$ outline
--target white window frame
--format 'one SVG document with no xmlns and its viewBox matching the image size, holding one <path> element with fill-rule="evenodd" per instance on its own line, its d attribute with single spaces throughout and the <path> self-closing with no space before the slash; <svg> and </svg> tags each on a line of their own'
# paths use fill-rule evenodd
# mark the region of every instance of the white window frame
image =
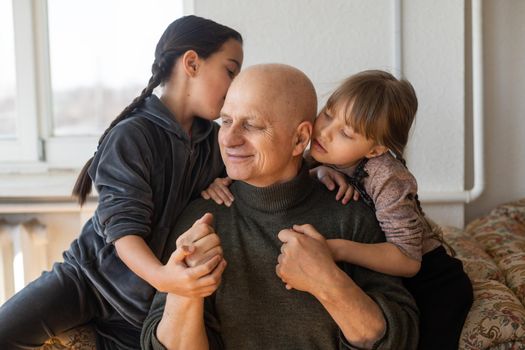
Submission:
<svg viewBox="0 0 525 350">
<path fill-rule="evenodd" d="M 16 125 L 17 137 L 0 139 L 0 213 L 38 212 L 40 210 L 50 211 L 78 210 L 78 205 L 72 203 L 71 190 L 80 169 L 96 150 L 98 137 L 53 137 L 53 123 L 52 98 L 48 27 L 47 0 L 12 0 L 15 49 L 16 81 Z M 183 15 L 193 14 L 193 0 L 182 0 Z M 64 206 L 56 205 L 58 200 L 64 202 Z M 54 203 L 51 207 L 47 203 Z"/>
<path fill-rule="evenodd" d="M 38 89 L 38 99 L 40 110 L 41 129 L 40 132 L 42 143 L 43 153 L 43 159 L 50 168 L 67 169 L 80 169 L 90 157 L 92 157 L 97 145 L 98 137 L 94 136 L 70 136 L 58 137 L 53 135 L 53 121 L 52 88 L 49 43 L 47 0 L 34 2 L 35 31 L 37 34 L 35 45 L 37 49 L 38 79 L 39 84 Z"/>
<path fill-rule="evenodd" d="M 80 169 L 96 150 L 98 136 L 67 136 L 61 137 L 53 136 L 53 115 L 48 23 L 47 0 L 12 0 L 15 38 L 16 83 L 17 89 L 16 103 L 17 137 L 12 139 L 0 139 L 0 172 L 11 172 L 13 168 L 28 169 L 27 163 L 38 164 L 37 169 Z M 193 0 L 182 0 L 183 14 L 193 13 Z"/>
<path fill-rule="evenodd" d="M 14 32 L 16 80 L 16 136 L 12 138 L 8 138 L 0 139 L 0 162 L 19 163 L 36 162 L 40 160 L 39 150 L 38 127 L 36 88 L 36 78 L 34 42 L 32 23 L 32 8 L 31 0 L 12 0 Z"/>
</svg>

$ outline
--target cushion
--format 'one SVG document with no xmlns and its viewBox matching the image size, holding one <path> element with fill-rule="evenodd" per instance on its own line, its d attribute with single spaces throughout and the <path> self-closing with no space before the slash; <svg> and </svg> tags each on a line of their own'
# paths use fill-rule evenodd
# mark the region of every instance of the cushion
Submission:
<svg viewBox="0 0 525 350">
<path fill-rule="evenodd" d="M 459 350 L 501 349 L 525 349 L 525 310 L 520 302 L 516 297 L 506 286 L 499 282 L 491 280 L 486 281 L 477 281 L 473 282 L 474 294 L 474 301 L 464 326 L 461 336 Z"/>
<path fill-rule="evenodd" d="M 96 334 L 93 328 L 89 326 L 82 326 L 73 329 L 69 331 L 63 333 L 56 337 L 49 339 L 41 348 L 41 350 L 96 350 Z"/>
<path fill-rule="evenodd" d="M 459 259 L 463 262 L 464 270 L 472 281 L 477 281 L 494 280 L 505 284 L 505 277 L 502 271 L 491 258 L 471 236 L 465 234 L 465 231 L 455 227 L 442 227 L 444 241 L 445 240 L 455 251 L 455 257 Z"/>
</svg>

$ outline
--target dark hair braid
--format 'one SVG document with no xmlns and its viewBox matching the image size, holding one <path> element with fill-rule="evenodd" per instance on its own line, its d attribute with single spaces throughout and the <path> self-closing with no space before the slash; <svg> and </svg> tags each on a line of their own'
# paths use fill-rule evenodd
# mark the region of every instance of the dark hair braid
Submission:
<svg viewBox="0 0 525 350">
<path fill-rule="evenodd" d="M 151 67 L 152 75 L 147 86 L 142 90 L 141 94 L 132 101 L 110 124 L 98 141 L 97 150 L 113 127 L 133 113 L 135 109 L 141 106 L 148 97 L 152 95 L 155 88 L 169 80 L 173 68 L 177 59 L 189 50 L 193 50 L 204 59 L 218 51 L 227 40 L 234 39 L 242 43 L 242 36 L 236 31 L 228 27 L 207 19 L 191 15 L 179 18 L 168 26 L 161 37 L 155 49 L 155 60 Z M 79 204 L 83 205 L 87 196 L 91 191 L 92 180 L 87 172 L 93 161 L 94 155 L 86 163 L 83 167 L 72 191 L 73 195 L 78 197 Z"/>
</svg>

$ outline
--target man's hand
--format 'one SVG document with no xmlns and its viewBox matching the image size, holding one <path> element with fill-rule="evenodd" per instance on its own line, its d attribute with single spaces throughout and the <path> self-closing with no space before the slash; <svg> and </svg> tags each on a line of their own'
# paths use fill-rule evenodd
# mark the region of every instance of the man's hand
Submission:
<svg viewBox="0 0 525 350">
<path fill-rule="evenodd" d="M 234 200 L 234 196 L 229 189 L 229 187 L 233 181 L 228 177 L 224 178 L 216 178 L 210 185 L 207 189 L 201 192 L 202 197 L 207 200 L 211 199 L 220 205 L 224 204 L 229 208 Z"/>
<path fill-rule="evenodd" d="M 185 257 L 185 262 L 190 268 L 206 262 L 216 256 L 223 257 L 223 251 L 221 245 L 220 239 L 213 227 L 213 215 L 207 212 L 204 216 L 195 222 L 191 229 L 182 234 L 176 241 L 177 247 L 184 245 L 193 246 L 195 249 L 191 254 Z"/>
<path fill-rule="evenodd" d="M 162 289 L 161 291 L 187 297 L 204 297 L 213 293 L 218 287 L 220 283 L 222 274 L 226 266 L 226 262 L 223 258 L 222 254 L 222 250 L 218 236 L 213 229 L 213 216 L 207 212 L 201 219 L 196 221 L 192 227 L 177 239 L 177 249 L 172 254 L 168 262 L 162 268 Z"/>
<path fill-rule="evenodd" d="M 332 192 L 338 185 L 339 188 L 336 195 L 336 199 L 337 201 L 341 200 L 342 204 L 346 204 L 352 199 L 356 201 L 359 199 L 359 192 L 355 190 L 353 186 L 347 182 L 345 176 L 341 173 L 332 168 L 325 166 L 319 166 L 314 168 L 309 171 L 311 177 L 315 177 L 322 183 Z"/>
<path fill-rule="evenodd" d="M 326 284 L 331 272 L 338 268 L 333 259 L 329 248 L 324 237 L 311 225 L 294 225 L 292 229 L 286 229 L 279 232 L 278 237 L 283 243 L 276 268 L 276 272 L 286 285 L 287 290 L 293 288 L 302 291 L 308 292 L 315 296 Z"/>
</svg>

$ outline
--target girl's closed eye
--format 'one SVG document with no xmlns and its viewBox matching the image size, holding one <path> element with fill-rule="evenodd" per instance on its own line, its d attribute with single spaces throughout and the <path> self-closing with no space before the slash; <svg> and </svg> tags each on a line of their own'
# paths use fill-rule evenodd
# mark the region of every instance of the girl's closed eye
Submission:
<svg viewBox="0 0 525 350">
<path fill-rule="evenodd" d="M 345 131 L 346 130 L 341 130 L 341 135 L 346 138 L 349 139 L 353 139 L 352 135 Z"/>
<path fill-rule="evenodd" d="M 332 119 L 332 116 L 325 111 L 325 112 L 322 113 L 322 115 L 325 119 L 330 120 Z"/>
</svg>

